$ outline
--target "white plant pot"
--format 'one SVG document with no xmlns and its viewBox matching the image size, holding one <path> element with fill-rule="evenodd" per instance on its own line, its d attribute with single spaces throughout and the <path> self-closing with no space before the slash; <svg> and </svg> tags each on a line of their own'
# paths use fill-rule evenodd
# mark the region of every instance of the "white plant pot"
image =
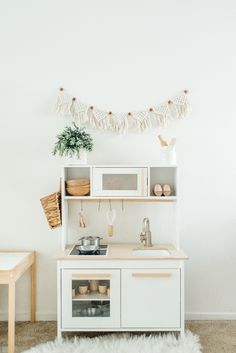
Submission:
<svg viewBox="0 0 236 353">
<path fill-rule="evenodd" d="M 161 165 L 176 165 L 176 155 L 175 146 L 164 146 L 166 147 L 161 147 L 160 154 L 160 161 Z"/>
<path fill-rule="evenodd" d="M 71 157 L 65 157 L 64 163 L 67 165 L 76 164 L 87 164 L 87 151 L 84 149 L 83 148 L 80 152 L 80 157 L 78 158 L 77 156 Z"/>
</svg>

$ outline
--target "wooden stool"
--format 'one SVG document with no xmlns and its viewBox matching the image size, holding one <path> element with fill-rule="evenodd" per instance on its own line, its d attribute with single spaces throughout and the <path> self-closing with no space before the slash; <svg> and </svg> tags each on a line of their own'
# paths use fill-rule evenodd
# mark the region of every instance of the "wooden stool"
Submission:
<svg viewBox="0 0 236 353">
<path fill-rule="evenodd" d="M 15 347 L 15 283 L 30 267 L 31 271 L 31 321 L 35 322 L 35 251 L 0 251 L 0 284 L 8 284 L 8 353 L 14 353 Z"/>
</svg>

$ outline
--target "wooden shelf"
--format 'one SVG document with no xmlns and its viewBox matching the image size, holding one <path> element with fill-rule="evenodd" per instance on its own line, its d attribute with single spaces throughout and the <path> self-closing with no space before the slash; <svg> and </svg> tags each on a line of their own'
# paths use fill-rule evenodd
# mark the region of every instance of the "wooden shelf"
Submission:
<svg viewBox="0 0 236 353">
<path fill-rule="evenodd" d="M 72 300 L 75 301 L 110 301 L 110 297 L 105 294 L 101 294 L 97 292 L 95 293 L 91 293 L 83 295 L 79 294 L 76 295 L 72 297 Z"/>
<path fill-rule="evenodd" d="M 138 197 L 102 197 L 82 196 L 64 196 L 64 200 L 73 201 L 79 200 L 88 201 L 110 201 L 108 200 L 117 201 L 133 201 L 140 202 L 138 201 L 155 202 L 175 202 L 177 201 L 177 197 L 175 196 L 166 196 L 160 197 L 156 196 Z"/>
</svg>

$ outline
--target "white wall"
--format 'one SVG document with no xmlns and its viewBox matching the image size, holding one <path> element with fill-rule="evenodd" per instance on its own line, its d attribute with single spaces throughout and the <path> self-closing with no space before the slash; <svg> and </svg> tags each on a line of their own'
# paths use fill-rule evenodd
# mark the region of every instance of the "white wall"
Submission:
<svg viewBox="0 0 236 353">
<path fill-rule="evenodd" d="M 234 273 L 236 264 L 235 203 L 236 198 L 235 181 L 235 86 L 236 74 L 235 23 L 236 5 L 235 0 L 191 0 L 152 0 L 86 1 L 75 0 L 7 1 L 0 2 L 0 93 L 1 193 L 0 248 L 32 248 L 38 252 L 37 283 L 37 307 L 38 319 L 55 319 L 56 305 L 56 267 L 54 257 L 60 247 L 60 229 L 52 231 L 48 229 L 38 198 L 57 190 L 61 161 L 51 155 L 55 135 L 63 128 L 65 121 L 53 114 L 51 110 L 57 87 L 62 85 L 86 102 L 94 104 L 101 108 L 122 111 L 141 109 L 153 103 L 158 103 L 185 88 L 189 89 L 191 94 L 192 113 L 189 119 L 172 125 L 161 131 L 166 137 L 178 136 L 178 159 L 180 168 L 181 214 L 181 245 L 190 257 L 186 270 L 186 310 L 190 318 L 236 318 L 236 285 Z M 155 163 L 158 147 L 156 136 L 157 130 L 147 134 L 120 137 L 98 133 L 94 134 L 95 148 L 90 157 L 90 163 Z M 19 320 L 28 317 L 28 275 L 17 284 L 17 310 Z M 116 235 L 114 241 L 136 241 L 136 231 L 131 224 L 127 224 L 127 235 Z M 6 289 L 0 300 L 1 319 L 6 311 Z M 89 215 L 89 222 L 96 225 L 99 216 L 95 208 Z M 152 211 L 145 209 L 135 221 L 141 225 L 142 216 Z M 152 228 L 157 229 L 159 223 L 152 222 Z M 125 212 L 131 212 L 129 204 Z"/>
</svg>

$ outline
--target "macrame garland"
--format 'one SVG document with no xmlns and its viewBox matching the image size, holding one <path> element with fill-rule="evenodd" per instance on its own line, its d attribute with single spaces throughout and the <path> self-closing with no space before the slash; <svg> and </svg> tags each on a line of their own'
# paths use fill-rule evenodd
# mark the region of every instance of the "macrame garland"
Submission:
<svg viewBox="0 0 236 353">
<path fill-rule="evenodd" d="M 181 91 L 181 93 L 170 100 L 166 102 L 152 107 L 147 110 L 124 113 L 116 113 L 100 110 L 92 106 L 89 106 L 79 100 L 75 97 L 72 97 L 66 93 L 62 86 L 60 89 L 60 93 L 57 99 L 55 109 L 56 113 L 66 116 L 70 116 L 76 123 L 77 121 L 82 125 L 88 125 L 96 129 L 111 131 L 118 134 L 123 134 L 131 130 L 141 132 L 145 131 L 157 126 L 165 126 L 171 119 L 181 119 L 188 115 L 189 105 L 187 97 L 188 90 Z"/>
</svg>

